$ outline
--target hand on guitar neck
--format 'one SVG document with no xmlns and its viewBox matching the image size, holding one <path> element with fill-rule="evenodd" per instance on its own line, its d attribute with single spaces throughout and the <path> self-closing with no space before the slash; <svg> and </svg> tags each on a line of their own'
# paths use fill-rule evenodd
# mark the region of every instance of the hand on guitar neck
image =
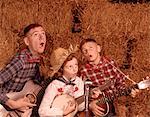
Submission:
<svg viewBox="0 0 150 117">
<path fill-rule="evenodd" d="M 133 88 L 131 91 L 130 95 L 132 96 L 130 97 L 134 97 L 132 98 L 136 97 L 136 95 L 140 93 L 140 90 L 138 89 L 145 89 L 145 88 L 149 89 L 149 85 L 150 85 L 148 81 L 150 80 L 149 76 L 147 76 L 147 77 L 143 79 L 143 82 L 142 80 L 139 84 L 138 82 L 139 86 L 137 88 Z M 134 85 L 136 85 L 135 83 Z M 144 82 L 145 82 L 145 83 L 144 84 Z M 140 83 L 141 83 L 141 84 L 140 85 Z M 143 83 L 143 84 L 142 85 L 142 83 Z"/>
<path fill-rule="evenodd" d="M 121 96 L 130 94 L 132 97 L 136 96 L 139 92 L 140 89 L 145 89 L 150 87 L 150 79 L 146 79 L 148 80 L 144 80 L 138 83 L 133 85 L 133 86 L 125 88 L 127 89 L 117 91 L 114 95 L 114 92 L 113 94 L 108 96 L 103 93 L 100 91 L 94 90 L 94 96 L 91 96 L 95 98 L 96 99 L 94 99 L 90 102 L 89 107 L 92 112 L 92 113 L 98 117 L 102 117 L 107 115 L 111 107 L 110 108 L 108 102 L 110 102 L 116 98 L 120 97 Z M 90 111 L 89 115 L 90 113 L 89 117 L 93 117 L 93 115 L 92 116 Z"/>
<path fill-rule="evenodd" d="M 139 89 L 132 89 L 130 94 L 132 98 L 133 96 L 133 98 L 136 97 L 137 93 L 138 95 L 140 91 Z"/>
</svg>

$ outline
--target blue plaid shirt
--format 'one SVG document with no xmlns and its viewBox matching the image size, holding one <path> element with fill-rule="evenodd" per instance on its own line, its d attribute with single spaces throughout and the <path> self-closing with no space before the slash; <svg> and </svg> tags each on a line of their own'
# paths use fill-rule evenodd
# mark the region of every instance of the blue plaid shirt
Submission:
<svg viewBox="0 0 150 117">
<path fill-rule="evenodd" d="M 13 58 L 10 63 L 5 66 L 0 72 L 0 103 L 4 105 L 9 98 L 9 97 L 6 96 L 7 93 L 12 92 L 18 92 L 22 90 L 26 82 L 34 78 L 36 71 L 36 64 L 40 62 L 40 59 L 34 59 L 31 53 L 28 49 L 25 49 L 23 50 L 15 56 Z"/>
</svg>

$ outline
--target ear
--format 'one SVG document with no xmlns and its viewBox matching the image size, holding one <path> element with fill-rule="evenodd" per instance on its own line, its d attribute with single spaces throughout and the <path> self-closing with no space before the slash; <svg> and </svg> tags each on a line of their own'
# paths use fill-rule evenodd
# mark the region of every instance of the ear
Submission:
<svg viewBox="0 0 150 117">
<path fill-rule="evenodd" d="M 97 49 L 100 54 L 101 51 L 101 46 L 99 45 L 97 45 Z"/>
<path fill-rule="evenodd" d="M 29 46 L 29 41 L 27 37 L 26 38 L 25 36 L 24 41 L 27 46 Z"/>
</svg>

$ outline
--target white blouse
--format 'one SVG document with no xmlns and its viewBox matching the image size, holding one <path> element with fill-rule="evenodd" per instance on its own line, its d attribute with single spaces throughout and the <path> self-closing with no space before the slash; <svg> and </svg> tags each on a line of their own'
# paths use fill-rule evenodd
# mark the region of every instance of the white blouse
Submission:
<svg viewBox="0 0 150 117">
<path fill-rule="evenodd" d="M 80 77 L 76 77 L 75 79 L 71 79 L 75 85 L 66 85 L 64 82 L 57 80 L 52 81 L 48 86 L 45 91 L 45 93 L 40 106 L 38 111 L 40 116 L 40 117 L 57 116 L 63 116 L 63 109 L 61 108 L 62 104 L 59 105 L 54 107 L 55 106 L 52 106 L 54 99 L 58 96 L 64 94 L 68 94 L 74 98 L 77 98 L 83 95 L 84 95 L 84 83 Z M 79 105 L 78 110 L 81 111 L 84 109 L 84 102 Z M 59 102 L 65 101 L 65 99 L 63 99 Z"/>
</svg>

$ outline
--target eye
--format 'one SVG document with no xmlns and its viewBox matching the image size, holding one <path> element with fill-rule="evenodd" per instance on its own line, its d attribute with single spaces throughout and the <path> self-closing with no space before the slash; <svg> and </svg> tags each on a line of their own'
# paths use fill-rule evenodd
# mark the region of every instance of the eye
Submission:
<svg viewBox="0 0 150 117">
<path fill-rule="evenodd" d="M 45 32 L 40 33 L 43 35 L 45 35 Z"/>
<path fill-rule="evenodd" d="M 79 67 L 78 66 L 78 64 L 75 64 L 75 68 Z"/>
<path fill-rule="evenodd" d="M 68 69 L 72 69 L 74 67 L 71 65 L 67 66 L 64 66 Z"/>
<path fill-rule="evenodd" d="M 90 49 L 93 49 L 93 47 L 90 47 Z"/>
<path fill-rule="evenodd" d="M 38 36 L 39 34 L 38 33 L 34 33 L 33 36 Z"/>
<path fill-rule="evenodd" d="M 85 54 L 87 54 L 87 50 L 83 50 L 81 51 Z"/>
<path fill-rule="evenodd" d="M 74 67 L 71 65 L 67 67 L 71 68 L 70 69 Z"/>
</svg>

